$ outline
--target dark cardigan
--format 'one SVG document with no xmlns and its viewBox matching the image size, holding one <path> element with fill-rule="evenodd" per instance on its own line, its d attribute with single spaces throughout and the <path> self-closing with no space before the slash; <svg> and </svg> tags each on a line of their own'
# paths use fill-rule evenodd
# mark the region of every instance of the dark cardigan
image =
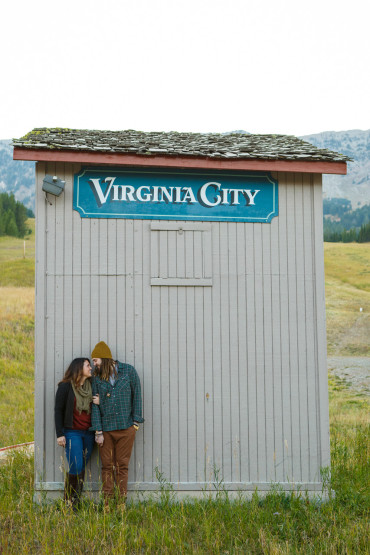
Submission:
<svg viewBox="0 0 370 555">
<path fill-rule="evenodd" d="M 55 401 L 55 420 L 56 436 L 58 438 L 64 435 L 63 428 L 73 428 L 73 413 L 75 396 L 70 382 L 59 383 L 56 394 Z"/>
</svg>

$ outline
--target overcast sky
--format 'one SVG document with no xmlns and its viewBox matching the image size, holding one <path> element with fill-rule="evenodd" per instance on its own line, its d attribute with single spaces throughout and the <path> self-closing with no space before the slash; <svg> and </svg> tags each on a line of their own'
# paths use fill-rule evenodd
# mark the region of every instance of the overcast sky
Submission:
<svg viewBox="0 0 370 555">
<path fill-rule="evenodd" d="M 254 133 L 277 133 L 302 135 L 329 130 L 370 129 L 370 74 L 369 3 L 364 0 L 312 0 L 306 3 L 293 0 L 72 0 L 55 2 L 43 0 L 2 1 L 0 9 L 0 51 L 1 55 L 0 88 L 0 139 L 19 137 L 36 127 L 61 127 L 89 129 L 222 132 L 241 129 Z"/>
</svg>

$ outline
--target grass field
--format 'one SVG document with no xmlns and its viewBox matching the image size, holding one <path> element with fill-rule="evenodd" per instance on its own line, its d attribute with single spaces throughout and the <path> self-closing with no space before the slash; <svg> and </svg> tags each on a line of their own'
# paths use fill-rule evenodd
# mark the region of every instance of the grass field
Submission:
<svg viewBox="0 0 370 555">
<path fill-rule="evenodd" d="M 370 355 L 370 243 L 359 244 L 325 243 L 324 247 L 325 261 L 325 281 L 328 355 L 366 356 Z"/>
<path fill-rule="evenodd" d="M 108 514 L 88 501 L 77 515 L 70 513 L 63 505 L 37 506 L 33 505 L 33 459 L 20 454 L 0 466 L 0 553 L 177 553 L 368 553 L 370 490 L 370 457 L 369 402 L 366 395 L 353 392 L 344 381 L 333 377 L 329 381 L 332 465 L 331 486 L 335 492 L 325 504 L 308 500 L 303 496 L 287 495 L 275 490 L 264 501 L 255 495 L 252 501 L 229 502 L 222 490 L 216 502 L 208 499 L 191 503 L 170 504 L 171 492 L 166 490 L 155 500 L 128 507 L 125 513 L 115 510 Z M 23 260 L 23 241 L 19 252 L 20 240 L 0 241 L 0 314 L 0 446 L 33 440 L 33 361 L 34 287 L 20 287 L 22 280 L 14 273 L 4 280 L 3 264 L 10 269 L 15 262 L 23 268 L 33 260 Z M 369 276 L 370 245 L 325 244 L 325 257 L 328 345 L 330 354 L 363 356 L 368 353 L 370 298 Z M 33 276 L 28 268 L 26 282 Z M 35 241 L 30 239 L 30 253 Z"/>
<path fill-rule="evenodd" d="M 12 237 L 0 237 L 0 287 L 9 286 L 34 287 L 35 277 L 34 263 L 35 257 L 35 219 L 28 219 L 27 224 L 32 233 L 24 239 L 20 239 Z M 25 245 L 25 258 L 24 255 L 24 243 Z"/>
</svg>

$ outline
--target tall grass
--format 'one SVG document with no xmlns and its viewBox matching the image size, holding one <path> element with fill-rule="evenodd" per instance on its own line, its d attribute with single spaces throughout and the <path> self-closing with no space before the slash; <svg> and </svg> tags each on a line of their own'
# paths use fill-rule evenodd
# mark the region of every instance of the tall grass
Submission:
<svg viewBox="0 0 370 555">
<path fill-rule="evenodd" d="M 328 501 L 310 500 L 303 494 L 286 494 L 276 489 L 263 500 L 256 493 L 250 502 L 241 497 L 232 503 L 223 491 L 217 500 L 206 498 L 192 502 L 170 503 L 165 490 L 156 498 L 127 506 L 126 512 L 114 507 L 108 514 L 102 507 L 86 500 L 77 514 L 72 513 L 61 501 L 37 506 L 33 505 L 33 460 L 25 455 L 18 454 L 0 468 L 0 522 L 2 531 L 1 548 L 4 553 L 123 553 L 360 553 L 368 553 L 369 513 L 369 452 L 370 436 L 368 427 L 360 423 L 355 429 L 347 428 L 344 433 L 338 428 L 334 428 L 332 434 L 332 489 Z"/>
<path fill-rule="evenodd" d="M 0 447 L 33 440 L 34 391 L 34 288 L 0 287 L 0 388 Z"/>
</svg>

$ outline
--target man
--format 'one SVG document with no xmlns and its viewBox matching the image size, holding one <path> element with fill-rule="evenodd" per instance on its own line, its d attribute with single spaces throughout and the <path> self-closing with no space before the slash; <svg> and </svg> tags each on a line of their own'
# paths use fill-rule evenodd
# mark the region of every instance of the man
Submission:
<svg viewBox="0 0 370 555">
<path fill-rule="evenodd" d="M 100 455 L 102 463 L 102 475 L 104 499 L 106 504 L 114 495 L 115 482 L 121 496 L 125 499 L 127 495 L 128 467 L 136 433 L 139 428 L 139 423 L 145 422 L 142 416 L 142 406 L 140 380 L 134 366 L 113 360 L 111 352 L 107 344 L 101 340 L 95 347 L 91 355 L 95 370 L 92 391 L 93 395 L 99 395 L 99 405 L 92 405 L 92 429 L 96 430 L 95 439 L 100 448 Z"/>
</svg>

